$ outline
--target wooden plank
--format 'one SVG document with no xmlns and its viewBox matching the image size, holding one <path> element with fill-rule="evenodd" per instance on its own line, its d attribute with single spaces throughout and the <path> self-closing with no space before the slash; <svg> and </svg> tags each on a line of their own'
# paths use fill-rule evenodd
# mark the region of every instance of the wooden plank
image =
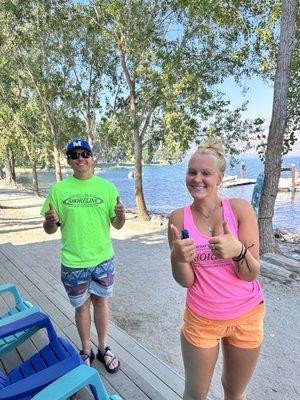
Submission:
<svg viewBox="0 0 300 400">
<path fill-rule="evenodd" d="M 121 370 L 118 374 L 118 379 L 112 387 L 119 393 L 123 393 L 124 400 L 126 400 L 128 392 L 130 392 L 129 398 L 139 398 L 142 400 L 147 398 L 144 394 L 142 390 L 135 385 L 128 381 L 127 376 L 121 377 L 122 373 Z M 75 346 L 79 347 L 80 343 L 77 331 L 75 325 L 71 324 L 67 325 L 65 324 L 63 328 L 63 333 Z M 38 304 L 42 305 L 44 310 L 48 315 L 52 310 L 53 305 L 50 300 L 56 300 L 57 296 L 51 291 L 47 290 L 47 294 L 49 302 L 45 299 L 42 304 L 40 303 Z M 23 270 L 34 285 L 36 279 L 37 279 L 35 275 L 26 270 L 23 264 Z M 94 343 L 97 343 L 97 338 L 96 331 L 93 326 L 92 333 L 92 339 L 94 339 Z M 57 320 L 57 312 L 50 314 L 53 322 L 60 323 Z M 12 271 L 14 270 L 14 276 L 17 277 L 18 275 L 14 269 L 16 268 L 12 263 L 7 267 Z M 40 283 L 40 288 L 45 290 L 46 293 L 47 285 L 44 281 L 43 283 Z M 73 318 L 73 309 L 67 310 Z M 102 375 L 107 373 L 103 368 Z M 68 300 L 64 299 L 67 305 L 69 306 Z M 48 309 L 48 303 L 51 307 L 51 310 Z M 126 365 L 124 362 L 122 369 Z M 163 399 L 163 397 L 157 397 L 158 398 Z M 33 297 L 34 301 L 36 299 Z"/>
<path fill-rule="evenodd" d="M 149 382 L 144 379 L 138 374 L 136 372 L 127 362 L 126 364 L 123 368 L 124 373 L 130 378 L 130 380 L 134 382 L 143 392 L 147 394 L 148 397 L 152 400 L 160 400 L 164 398 L 161 393 L 157 390 L 158 388 L 153 387 Z"/>
<path fill-rule="evenodd" d="M 264 260 L 260 260 L 261 269 L 261 273 L 262 275 L 280 283 L 286 285 L 290 285 L 294 282 L 293 281 L 292 273 L 284 269 L 270 263 Z"/>
<path fill-rule="evenodd" d="M 0 314 L 3 314 L 7 312 L 8 311 L 8 307 L 6 302 L 5 301 L 4 296 L 1 295 L 0 298 Z"/>
<path fill-rule="evenodd" d="M 29 293 L 31 293 L 31 297 L 50 317 L 55 316 L 55 320 L 57 324 L 62 328 L 69 325 L 71 323 L 64 313 L 60 312 L 59 308 L 54 305 L 49 299 L 47 295 L 47 297 L 41 292 L 40 287 L 45 287 L 44 283 L 38 280 L 38 277 L 23 264 L 22 271 L 16 267 L 15 263 L 12 262 L 12 260 L 8 260 L 4 266 L 6 268 L 7 274 L 11 275 L 13 283 L 17 283 L 18 287 L 22 286 Z"/>
<path fill-rule="evenodd" d="M 12 282 L 16 284 L 19 288 L 21 284 L 26 286 L 29 291 L 28 283 L 32 285 L 32 302 L 40 305 L 43 311 L 48 315 L 49 315 L 56 329 L 59 330 L 60 334 L 64 332 L 64 328 L 71 326 L 77 334 L 76 325 L 70 320 L 62 310 L 62 306 L 60 303 L 58 308 L 48 297 L 44 296 L 39 292 L 37 291 L 35 285 L 34 287 L 33 281 L 37 279 L 34 275 L 31 276 L 32 280 L 29 279 L 31 274 L 27 274 L 27 277 L 23 279 L 18 279 L 20 276 L 18 270 L 13 263 L 9 261 L 6 267 L 14 273 L 10 277 Z M 73 319 L 73 311 L 71 314 L 71 311 L 66 309 L 69 314 Z M 42 282 L 39 287 L 44 288 L 44 284 Z M 55 298 L 55 294 L 51 292 L 51 296 Z M 7 274 L 9 274 L 7 269 Z"/>
<path fill-rule="evenodd" d="M 184 386 L 184 382 L 183 378 L 144 347 L 138 343 L 138 342 L 117 326 L 113 324 L 110 329 L 111 335 L 115 340 L 122 344 L 130 354 L 134 355 L 135 358 L 142 359 L 144 365 L 151 365 L 152 369 L 156 370 L 161 380 L 165 382 L 171 386 L 173 390 L 179 394 L 183 392 Z"/>
<path fill-rule="evenodd" d="M 267 253 L 262 256 L 262 259 L 269 262 L 270 263 L 277 265 L 286 269 L 293 272 L 300 274 L 300 261 L 287 257 L 283 255 L 271 253 Z"/>
<path fill-rule="evenodd" d="M 21 362 L 23 361 L 20 357 L 20 356 L 16 349 L 13 349 L 8 353 L 4 355 L 1 359 L 3 365 L 4 371 L 6 374 L 10 372 L 13 368 Z"/>
<path fill-rule="evenodd" d="M 176 400 L 180 398 L 184 387 L 183 379 L 144 348 L 138 344 L 135 340 L 115 326 L 114 324 L 110 323 L 109 333 L 110 339 L 116 352 L 121 359 L 126 360 L 126 364 L 130 364 L 131 368 L 136 370 L 145 380 L 150 382 L 153 387 L 158 389 L 165 397 L 171 400 Z M 66 309 L 70 307 L 67 297 L 61 284 L 57 285 L 56 279 L 51 275 L 49 278 L 50 284 L 45 278 L 47 274 L 39 267 L 32 266 L 28 268 L 28 260 L 24 257 L 20 258 L 15 249 L 12 245 L 7 245 L 1 250 L 16 264 L 22 263 L 22 269 L 34 284 L 39 285 L 39 287 L 45 294 L 51 302 L 59 303 L 64 308 L 64 312 L 71 318 L 73 318 Z M 96 330 L 92 326 L 92 341 L 97 344 Z M 53 283 L 60 293 L 57 296 L 57 291 L 53 296 Z M 68 337 L 73 341 L 74 337 Z M 42 279 L 38 276 L 42 274 Z M 46 312 L 49 313 L 48 309 Z"/>
<path fill-rule="evenodd" d="M 116 336 L 110 338 L 116 351 L 121 359 L 127 359 L 122 364 L 121 371 L 115 375 L 107 373 L 99 362 L 101 374 L 106 385 L 108 383 L 113 392 L 118 392 L 125 399 L 146 399 L 151 398 L 159 400 L 164 399 L 173 400 L 177 400 L 182 397 L 166 384 L 150 370 L 142 364 L 145 358 L 152 368 L 154 362 L 157 372 L 160 368 L 163 376 L 165 368 L 167 372 L 166 376 L 176 375 L 183 387 L 183 379 L 143 348 L 128 335 L 123 332 L 124 336 L 122 338 L 122 331 L 112 323 L 110 329 L 110 335 Z M 5 265 L 6 274 L 12 278 L 12 282 L 22 286 L 26 292 L 31 293 L 32 301 L 38 303 L 44 310 L 47 314 L 51 315 L 54 322 L 62 328 L 63 332 L 77 347 L 80 346 L 79 340 L 76 328 L 73 322 L 74 316 L 74 312 L 72 308 L 61 284 L 51 275 L 46 271 L 39 267 L 35 267 L 32 262 L 25 257 L 21 257 L 12 245 L 1 247 L 2 255 L 2 265 Z M 92 340 L 97 346 L 97 335 L 93 326 L 92 333 Z M 132 353 L 137 352 L 138 356 L 129 353 L 122 343 L 119 343 L 119 341 L 130 347 Z M 56 319 L 61 312 L 65 318 Z M 138 382 L 138 385 L 133 382 Z"/>
</svg>

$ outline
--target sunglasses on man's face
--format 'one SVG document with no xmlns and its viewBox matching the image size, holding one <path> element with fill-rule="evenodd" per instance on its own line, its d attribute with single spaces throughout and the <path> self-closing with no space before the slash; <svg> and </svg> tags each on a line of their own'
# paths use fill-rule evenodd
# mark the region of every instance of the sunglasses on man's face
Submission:
<svg viewBox="0 0 300 400">
<path fill-rule="evenodd" d="M 86 159 L 92 156 L 91 152 L 87 151 L 88 150 L 84 150 L 80 152 L 73 151 L 68 154 L 68 159 L 70 159 L 74 160 L 79 159 L 80 156 L 85 159 Z"/>
</svg>

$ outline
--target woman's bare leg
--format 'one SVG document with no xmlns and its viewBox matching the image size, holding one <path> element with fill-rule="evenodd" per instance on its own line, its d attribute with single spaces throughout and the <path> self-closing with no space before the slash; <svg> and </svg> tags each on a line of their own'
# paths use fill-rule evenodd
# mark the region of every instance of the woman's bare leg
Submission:
<svg viewBox="0 0 300 400">
<path fill-rule="evenodd" d="M 219 348 L 218 344 L 216 347 L 208 349 L 196 347 L 187 341 L 181 332 L 181 345 L 184 364 L 185 372 L 185 389 L 183 399 L 186 400 L 205 400 L 209 389 L 215 366 L 218 356 Z"/>
<path fill-rule="evenodd" d="M 223 349 L 223 364 L 222 383 L 224 390 L 224 400 L 246 400 L 246 388 L 252 376 L 258 360 L 260 351 L 260 347 L 253 349 L 244 349 L 233 346 L 224 340 L 222 343 Z"/>
</svg>

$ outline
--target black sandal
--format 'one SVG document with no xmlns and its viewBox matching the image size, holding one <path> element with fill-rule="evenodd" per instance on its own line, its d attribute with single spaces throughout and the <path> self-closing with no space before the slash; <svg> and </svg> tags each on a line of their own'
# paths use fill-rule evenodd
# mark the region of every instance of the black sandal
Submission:
<svg viewBox="0 0 300 400">
<path fill-rule="evenodd" d="M 112 354 L 108 354 L 106 353 L 111 352 L 111 348 L 107 346 L 102 352 L 98 349 L 97 356 L 96 356 L 99 361 L 104 364 L 104 366 L 107 372 L 112 373 L 114 373 L 118 371 L 120 366 L 120 362 L 118 359 L 118 364 L 117 366 L 113 368 L 109 368 L 112 362 L 118 358 Z M 106 361 L 104 357 L 109 357 L 112 359 L 108 361 Z"/>
<path fill-rule="evenodd" d="M 82 350 L 79 353 L 79 354 L 81 358 L 84 362 L 88 359 L 89 359 L 90 363 L 90 365 L 92 365 L 92 361 L 93 362 L 95 358 L 95 355 L 92 349 L 89 355 L 87 352 L 86 352 Z"/>
</svg>

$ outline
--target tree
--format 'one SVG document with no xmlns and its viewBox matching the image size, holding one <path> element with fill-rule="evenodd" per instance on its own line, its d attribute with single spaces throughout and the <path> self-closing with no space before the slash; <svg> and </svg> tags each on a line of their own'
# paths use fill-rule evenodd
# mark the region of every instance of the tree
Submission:
<svg viewBox="0 0 300 400">
<path fill-rule="evenodd" d="M 3 96 L 0 90 L 0 158 L 4 160 L 5 176 L 5 180 L 6 184 L 11 185 L 16 185 L 15 160 L 14 154 L 14 150 L 16 147 L 16 141 L 12 133 L 13 131 L 13 114 L 11 108 L 3 100 Z"/>
<path fill-rule="evenodd" d="M 109 88 L 112 84 L 110 77 L 110 71 L 114 70 L 115 58 L 109 41 L 103 36 L 94 30 L 90 22 L 81 12 L 82 5 L 74 4 L 70 11 L 72 14 L 69 25 L 69 34 L 68 57 L 70 65 L 69 86 L 69 94 L 68 99 L 69 107 L 78 115 L 85 125 L 85 134 L 91 146 L 95 145 L 95 134 L 97 127 L 97 123 L 105 111 L 106 100 L 105 96 L 109 93 Z M 94 151 L 94 156 L 97 152 L 98 151 Z"/>
<path fill-rule="evenodd" d="M 51 148 L 52 144 L 47 135 L 47 122 L 42 111 L 39 107 L 36 100 L 30 92 L 29 96 L 25 89 L 19 102 L 19 106 L 13 115 L 14 125 L 14 135 L 18 137 L 20 149 L 24 148 L 24 153 L 27 157 L 22 157 L 19 163 L 25 163 L 31 167 L 33 189 L 36 195 L 40 197 L 37 169 L 38 165 L 43 161 L 45 161 L 48 153 Z"/>
<path fill-rule="evenodd" d="M 35 98 L 35 104 L 43 113 L 48 126 L 48 134 L 51 138 L 53 158 L 57 181 L 62 179 L 60 160 L 61 150 L 64 146 L 66 141 L 77 131 L 82 131 L 82 123 L 70 106 L 70 72 L 72 65 L 72 52 L 69 51 L 71 42 L 74 36 L 69 23 L 70 15 L 69 10 L 73 3 L 67 0 L 45 0 L 41 1 L 31 0 L 6 2 L 0 10 L 0 15 L 3 26 L 2 34 L 5 46 L 2 52 L 6 61 L 13 69 L 16 80 L 31 93 L 31 96 Z"/>
<path fill-rule="evenodd" d="M 175 2 L 154 0 L 150 1 L 137 0 L 124 2 L 119 0 L 109 1 L 91 1 L 90 9 L 85 12 L 94 21 L 95 29 L 108 37 L 113 45 L 119 62 L 115 75 L 119 77 L 119 83 L 110 113 L 105 121 L 106 129 L 112 132 L 110 136 L 115 146 L 123 143 L 127 151 L 134 155 L 135 167 L 135 192 L 137 208 L 140 219 L 147 220 L 149 216 L 143 194 L 142 170 L 143 150 L 151 141 L 152 146 L 158 148 L 162 143 L 171 153 L 178 150 L 186 151 L 192 141 L 206 134 L 203 129 L 209 124 L 211 118 L 226 110 L 228 103 L 217 87 L 227 76 L 240 74 L 247 56 L 247 47 L 245 43 L 241 43 L 236 23 L 234 34 L 228 34 L 229 14 L 223 27 L 221 16 L 216 12 L 212 18 L 204 0 L 200 2 L 205 11 L 195 23 L 189 18 L 187 6 L 180 8 Z"/>
<path fill-rule="evenodd" d="M 277 247 L 273 231 L 272 221 L 280 176 L 284 137 L 286 130 L 287 123 L 288 97 L 292 56 L 293 49 L 295 45 L 297 13 L 299 10 L 297 0 L 283 0 L 280 27 L 280 38 L 278 51 L 276 72 L 274 86 L 274 92 L 272 116 L 269 132 L 265 157 L 264 184 L 260 201 L 258 218 L 260 237 L 260 251 L 263 253 L 274 251 Z"/>
</svg>

